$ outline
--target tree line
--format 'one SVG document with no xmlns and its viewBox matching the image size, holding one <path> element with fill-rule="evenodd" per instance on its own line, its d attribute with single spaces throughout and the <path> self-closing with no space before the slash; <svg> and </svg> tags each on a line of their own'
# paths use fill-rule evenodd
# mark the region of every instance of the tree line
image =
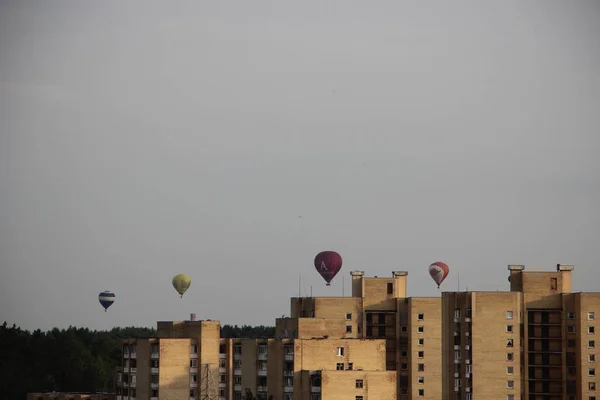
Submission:
<svg viewBox="0 0 600 400">
<path fill-rule="evenodd" d="M 10 326 L 5 322 L 0 327 L 0 392 L 3 399 L 23 400 L 28 392 L 114 392 L 114 369 L 121 364 L 121 339 L 134 338 L 147 338 L 156 337 L 156 330 L 152 328 L 138 327 L 113 328 L 107 331 L 98 331 L 85 328 L 70 327 L 66 329 L 55 328 L 47 331 L 36 330 L 30 332 L 14 325 Z M 276 328 L 268 326 L 241 326 L 221 325 L 221 338 L 259 338 L 274 337 Z"/>
</svg>

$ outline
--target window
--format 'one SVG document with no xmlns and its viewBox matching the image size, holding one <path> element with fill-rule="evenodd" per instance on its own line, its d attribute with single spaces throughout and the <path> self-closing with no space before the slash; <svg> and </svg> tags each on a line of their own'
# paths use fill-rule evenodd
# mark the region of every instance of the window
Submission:
<svg viewBox="0 0 600 400">
<path fill-rule="evenodd" d="M 575 333 L 575 326 L 573 325 L 568 325 L 567 328 L 567 333 L 571 334 Z"/>
<path fill-rule="evenodd" d="M 359 395 L 357 395 L 356 397 L 355 395 L 355 400 L 363 400 L 363 396 Z"/>
<path fill-rule="evenodd" d="M 401 357 L 408 357 L 408 352 L 406 350 L 402 350 L 404 351 L 401 351 Z"/>
<path fill-rule="evenodd" d="M 358 388 L 363 388 L 363 380 L 361 379 L 356 379 L 355 383 L 355 387 Z"/>
<path fill-rule="evenodd" d="M 404 325 L 402 325 L 401 328 L 401 332 L 405 333 L 408 332 L 408 326 Z"/>
<path fill-rule="evenodd" d="M 424 384 L 424 377 L 420 376 L 422 377 L 418 377 L 418 383 L 420 384 Z"/>
<path fill-rule="evenodd" d="M 337 363 L 336 366 L 336 370 L 344 370 L 344 364 L 342 363 Z"/>
<path fill-rule="evenodd" d="M 346 313 L 346 320 L 351 320 L 352 318 L 352 314 L 350 313 Z"/>
<path fill-rule="evenodd" d="M 344 348 L 342 347 L 338 347 L 337 350 L 337 355 L 339 356 L 343 356 L 344 354 Z"/>
<path fill-rule="evenodd" d="M 513 311 L 506 311 L 506 319 L 513 319 Z"/>
<path fill-rule="evenodd" d="M 453 385 L 457 388 L 461 387 L 461 380 L 459 379 L 455 379 L 455 385 Z"/>
<path fill-rule="evenodd" d="M 567 319 L 572 320 L 574 320 L 575 316 L 573 312 L 568 312 L 567 315 Z"/>
<path fill-rule="evenodd" d="M 454 355 L 455 360 L 460 360 L 461 358 L 461 354 L 459 350 L 455 350 L 455 357 Z"/>
<path fill-rule="evenodd" d="M 242 362 L 240 361 L 235 361 L 234 364 L 234 368 L 236 369 L 240 369 L 242 366 Z"/>
<path fill-rule="evenodd" d="M 423 346 L 424 344 L 424 340 L 423 338 L 419 338 L 418 340 L 418 344 L 419 346 Z"/>
<path fill-rule="evenodd" d="M 511 338 L 509 339 L 507 339 L 507 343 L 506 346 L 509 347 L 513 347 L 513 339 Z"/>
<path fill-rule="evenodd" d="M 455 318 L 459 319 L 460 317 L 460 309 L 456 308 L 458 309 L 455 309 L 455 311 L 454 318 Z"/>
<path fill-rule="evenodd" d="M 589 368 L 588 371 L 588 375 L 591 376 L 595 376 L 595 368 Z"/>
<path fill-rule="evenodd" d="M 220 377 L 220 383 L 226 383 L 226 376 L 225 374 L 221 374 Z"/>
<path fill-rule="evenodd" d="M 595 354 L 589 354 L 588 357 L 588 362 L 595 362 Z"/>
<path fill-rule="evenodd" d="M 570 348 L 572 348 L 576 347 L 576 340 L 572 339 L 569 339 L 567 342 L 567 346 Z"/>
<path fill-rule="evenodd" d="M 352 331 L 352 327 L 353 326 L 350 325 L 346 326 L 346 331 L 347 333 L 351 333 Z"/>
<path fill-rule="evenodd" d="M 512 395 L 507 395 L 507 400 L 512 400 L 516 399 L 514 397 L 514 395 L 510 394 Z"/>
<path fill-rule="evenodd" d="M 191 359 L 190 362 L 190 367 L 194 368 L 198 368 L 197 367 L 198 360 L 196 359 Z"/>
<path fill-rule="evenodd" d="M 241 356 L 242 352 L 242 348 L 241 345 L 234 345 L 233 349 L 233 353 L 236 354 L 240 354 Z"/>
<path fill-rule="evenodd" d="M 424 320 L 424 313 L 418 313 L 417 316 L 417 320 L 420 321 Z"/>
<path fill-rule="evenodd" d="M 192 354 L 196 354 L 198 351 L 198 345 L 196 344 L 191 344 L 190 347 L 190 353 Z"/>
<path fill-rule="evenodd" d="M 558 286 L 557 282 L 557 278 L 551 278 L 550 286 L 551 290 L 557 290 L 557 286 Z"/>
<path fill-rule="evenodd" d="M 424 364 L 420 363 L 419 365 L 418 363 L 418 371 L 423 372 L 425 368 Z"/>
<path fill-rule="evenodd" d="M 512 353 L 507 353 L 507 358 L 506 356 L 507 361 L 513 361 L 514 358 L 514 354 Z"/>
<path fill-rule="evenodd" d="M 514 381 L 510 380 L 508 381 L 507 382 L 507 388 L 511 389 L 514 388 Z"/>
<path fill-rule="evenodd" d="M 513 332 L 513 325 L 506 325 L 506 332 Z"/>
<path fill-rule="evenodd" d="M 418 389 L 418 396 L 420 397 L 424 397 L 424 389 Z"/>
<path fill-rule="evenodd" d="M 471 364 L 467 364 L 466 367 L 466 373 L 468 374 L 472 373 L 472 366 Z"/>
<path fill-rule="evenodd" d="M 227 363 L 225 359 L 220 359 L 219 362 L 219 368 L 225 368 L 227 367 Z M 190 359 L 190 367 L 192 363 L 191 364 L 192 359 L 191 361 Z"/>
<path fill-rule="evenodd" d="M 588 334 L 593 334 L 595 333 L 595 329 L 594 326 L 589 326 L 588 329 Z"/>
<path fill-rule="evenodd" d="M 588 320 L 594 320 L 595 318 L 595 313 L 593 312 L 588 312 Z"/>
<path fill-rule="evenodd" d="M 197 390 L 195 389 L 190 389 L 190 397 L 193 398 L 197 396 Z"/>
<path fill-rule="evenodd" d="M 418 333 L 423 333 L 424 331 L 424 326 L 418 326 Z"/>
<path fill-rule="evenodd" d="M 588 348 L 595 348 L 595 341 L 593 340 L 589 340 L 588 343 Z"/>
<path fill-rule="evenodd" d="M 347 370 L 353 370 L 353 363 L 348 363 L 347 368 Z"/>
<path fill-rule="evenodd" d="M 393 284 L 392 282 L 388 282 L 387 285 L 387 294 L 393 294 Z"/>
<path fill-rule="evenodd" d="M 263 345 L 259 345 L 258 348 L 258 353 L 261 354 L 266 354 L 267 352 L 267 346 Z"/>
<path fill-rule="evenodd" d="M 401 370 L 407 370 L 408 368 L 408 364 L 406 363 L 401 363 Z"/>
<path fill-rule="evenodd" d="M 596 390 L 596 386 L 595 382 L 589 382 L 588 387 L 590 391 L 594 391 Z"/>
<path fill-rule="evenodd" d="M 242 377 L 240 376 L 234 376 L 234 385 L 241 385 L 242 381 Z"/>
<path fill-rule="evenodd" d="M 242 393 L 240 391 L 236 391 L 235 393 L 234 391 L 234 400 L 242 400 Z"/>
<path fill-rule="evenodd" d="M 466 308 L 465 313 L 465 317 L 467 318 L 471 318 L 472 309 L 470 308 Z"/>
<path fill-rule="evenodd" d="M 508 366 L 507 369 L 507 374 L 512 375 L 514 372 L 514 367 L 512 366 Z"/>
<path fill-rule="evenodd" d="M 596 396 L 589 396 L 589 400 L 596 400 Z"/>
<path fill-rule="evenodd" d="M 423 358 L 424 356 L 424 351 L 419 351 L 418 354 L 418 358 Z"/>
</svg>

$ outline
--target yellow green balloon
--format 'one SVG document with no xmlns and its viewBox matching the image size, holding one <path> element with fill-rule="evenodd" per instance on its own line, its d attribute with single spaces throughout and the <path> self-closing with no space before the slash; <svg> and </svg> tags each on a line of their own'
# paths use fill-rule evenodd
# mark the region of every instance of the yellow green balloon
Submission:
<svg viewBox="0 0 600 400">
<path fill-rule="evenodd" d="M 179 294 L 183 297 L 183 295 L 191 285 L 191 279 L 188 275 L 184 274 L 179 274 L 175 276 L 174 276 L 172 280 L 173 287 L 174 287 Z"/>
</svg>

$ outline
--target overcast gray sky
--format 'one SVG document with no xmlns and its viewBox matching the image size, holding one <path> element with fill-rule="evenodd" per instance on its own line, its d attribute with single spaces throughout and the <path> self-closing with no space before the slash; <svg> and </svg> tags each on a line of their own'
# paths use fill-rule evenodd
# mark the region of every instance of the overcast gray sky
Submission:
<svg viewBox="0 0 600 400">
<path fill-rule="evenodd" d="M 575 264 L 574 291 L 594 291 L 599 289 L 600 164 L 597 157 L 600 146 L 600 3 L 596 1 L 330 1 L 145 2 L 13 1 L 0 4 L 0 319 L 27 329 L 78 326 L 102 329 L 125 325 L 155 326 L 155 321 L 185 319 L 192 313 L 224 323 L 268 324 L 289 311 L 289 297 L 298 295 L 298 278 L 301 273 L 304 294 L 342 295 L 342 276 L 349 295 L 349 270 L 364 270 L 367 275 L 391 276 L 391 270 L 408 270 L 410 296 L 440 296 L 426 269 L 434 260 L 446 261 L 452 270 L 441 290 L 456 290 L 459 271 L 461 287 L 473 290 L 507 290 L 507 263 L 552 270 L 557 263 Z M 337 250 L 344 258 L 344 267 L 329 289 L 312 265 L 315 254 L 323 249 Z M 171 277 L 183 271 L 194 281 L 182 300 L 171 286 Z M 105 314 L 96 297 L 105 288 L 116 291 L 117 302 Z"/>
</svg>

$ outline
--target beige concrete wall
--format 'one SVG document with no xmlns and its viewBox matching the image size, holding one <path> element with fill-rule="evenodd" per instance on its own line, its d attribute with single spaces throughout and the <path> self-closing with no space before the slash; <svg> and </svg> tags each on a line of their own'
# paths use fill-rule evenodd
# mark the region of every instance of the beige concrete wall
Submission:
<svg viewBox="0 0 600 400">
<path fill-rule="evenodd" d="M 487 399 L 498 398 L 505 398 L 509 394 L 513 394 L 516 399 L 520 398 L 521 392 L 521 383 L 520 366 L 521 354 L 520 349 L 522 345 L 520 335 L 521 294 L 517 292 L 471 292 L 472 323 L 471 332 L 471 363 L 473 367 L 472 392 L 474 397 Z M 513 311 L 513 319 L 506 319 L 506 311 Z M 508 380 L 514 381 L 514 389 L 507 389 Z M 514 354 L 514 361 L 507 361 L 507 356 L 509 352 Z M 513 375 L 507 375 L 507 366 L 513 366 Z M 513 325 L 513 333 L 506 332 L 506 325 Z M 513 348 L 507 347 L 507 339 L 513 339 Z M 451 307 L 448 311 L 455 312 Z M 462 359 L 466 358 L 463 351 Z"/>
<path fill-rule="evenodd" d="M 353 399 L 357 396 L 362 395 L 365 400 L 369 399 L 374 400 L 397 400 L 396 381 L 396 371 L 322 371 L 321 376 L 321 388 L 322 400 Z M 357 380 L 362 380 L 362 388 L 357 388 Z M 309 395 L 302 399 L 310 399 Z"/>
<path fill-rule="evenodd" d="M 441 326 L 442 314 L 441 298 L 409 298 L 409 358 L 409 380 L 410 384 L 409 399 L 442 399 L 442 330 Z M 418 371 L 418 364 L 424 364 L 425 371 Z M 424 396 L 419 396 L 419 389 L 424 390 Z M 424 378 L 424 383 L 419 384 L 419 377 Z M 419 339 L 423 339 L 423 345 L 419 345 Z M 419 333 L 419 327 L 423 327 L 423 332 Z M 423 352 L 423 358 L 419 357 L 419 352 Z M 419 319 L 420 314 L 423 318 Z"/>
<path fill-rule="evenodd" d="M 575 318 L 576 322 L 577 352 L 577 394 L 578 398 L 587 399 L 591 396 L 597 396 L 600 400 L 600 293 L 577 293 L 575 296 Z M 590 368 L 596 368 L 595 377 L 590 377 L 588 373 Z M 590 340 L 595 340 L 595 348 L 591 349 L 587 346 Z M 589 362 L 589 354 L 594 354 L 596 358 L 596 362 Z M 594 326 L 595 334 L 588 334 L 588 327 Z M 588 312 L 594 312 L 594 320 L 588 320 Z M 590 383 L 596 384 L 596 391 L 591 391 L 589 387 Z"/>
<path fill-rule="evenodd" d="M 351 338 L 356 336 L 356 332 L 347 333 L 346 325 L 351 325 L 351 322 L 344 319 L 308 318 L 278 318 L 276 321 L 276 338 L 284 338 L 284 334 L 287 332 L 289 338 L 295 338 L 304 339 L 328 337 L 333 338 Z"/>
<path fill-rule="evenodd" d="M 159 342 L 160 348 L 159 357 L 160 361 L 159 374 L 159 399 L 185 399 L 189 398 L 190 384 L 190 349 L 191 339 L 164 339 Z"/>
</svg>

